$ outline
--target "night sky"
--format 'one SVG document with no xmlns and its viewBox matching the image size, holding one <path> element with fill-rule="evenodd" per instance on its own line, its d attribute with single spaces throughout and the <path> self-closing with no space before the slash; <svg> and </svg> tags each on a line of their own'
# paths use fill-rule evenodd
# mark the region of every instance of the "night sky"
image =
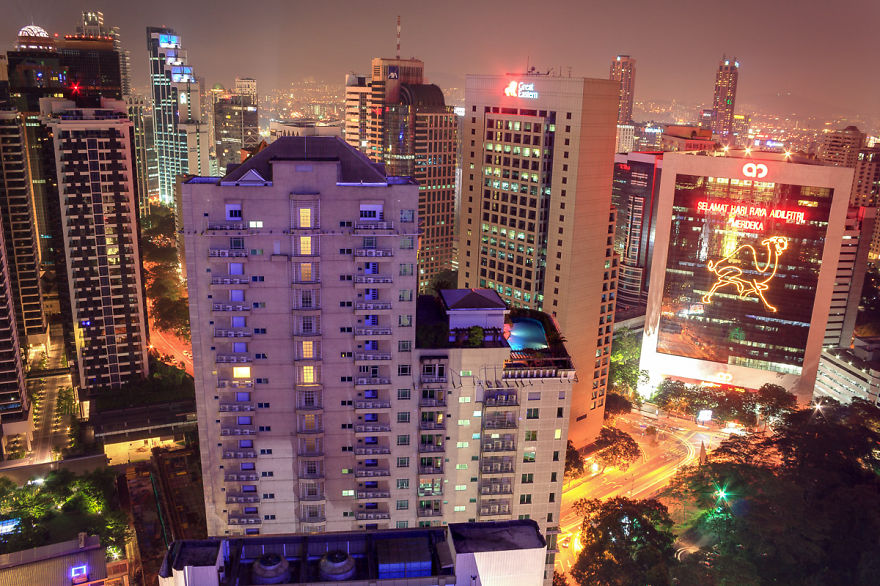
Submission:
<svg viewBox="0 0 880 586">
<path fill-rule="evenodd" d="M 673 99 L 690 103 L 711 103 L 715 70 L 722 53 L 736 56 L 741 64 L 738 104 L 771 110 L 794 109 L 822 116 L 856 114 L 875 121 L 880 117 L 880 70 L 876 29 L 880 19 L 880 3 L 875 0 L 726 0 L 627 0 L 623 1 L 481 0 L 403 1 L 194 0 L 0 0 L 0 47 L 12 48 L 18 28 L 33 21 L 51 33 L 73 33 L 83 9 L 103 10 L 106 24 L 120 26 L 124 45 L 131 51 L 135 88 L 146 88 L 146 25 L 171 25 L 181 36 L 197 75 L 228 85 L 236 75 L 256 77 L 262 89 L 286 86 L 289 81 L 307 77 L 341 83 L 348 72 L 367 73 L 373 56 L 394 56 L 396 15 L 402 15 L 402 56 L 423 58 L 429 80 L 444 86 L 462 85 L 465 73 L 501 73 L 524 70 L 527 61 L 541 70 L 571 67 L 573 75 L 607 77 L 610 60 L 619 52 L 637 58 L 636 99 Z M 773 97 L 780 92 L 790 97 Z"/>
</svg>

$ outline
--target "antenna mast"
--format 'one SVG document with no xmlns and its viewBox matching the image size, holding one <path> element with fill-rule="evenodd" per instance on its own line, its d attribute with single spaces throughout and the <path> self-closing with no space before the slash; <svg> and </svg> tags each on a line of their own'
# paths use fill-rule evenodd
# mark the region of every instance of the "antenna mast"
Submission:
<svg viewBox="0 0 880 586">
<path fill-rule="evenodd" d="M 398 61 L 400 58 L 400 44 L 401 22 L 400 17 L 398 14 L 397 19 L 397 50 L 396 54 Z"/>
</svg>

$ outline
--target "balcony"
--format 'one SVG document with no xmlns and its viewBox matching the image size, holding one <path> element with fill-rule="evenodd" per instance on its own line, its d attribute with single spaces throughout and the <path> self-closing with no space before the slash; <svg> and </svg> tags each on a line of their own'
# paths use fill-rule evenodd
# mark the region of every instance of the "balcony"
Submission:
<svg viewBox="0 0 880 586">
<path fill-rule="evenodd" d="M 354 429 L 355 433 L 366 433 L 389 432 L 392 430 L 390 424 L 374 423 L 370 423 L 368 424 L 355 424 Z"/>
<path fill-rule="evenodd" d="M 316 446 L 303 446 L 298 448 L 297 455 L 303 457 L 320 457 L 324 455 L 323 448 Z"/>
<path fill-rule="evenodd" d="M 221 402 L 219 405 L 219 412 L 247 412 L 255 410 L 255 404 L 252 402 L 235 402 L 231 403 L 225 402 Z"/>
<path fill-rule="evenodd" d="M 382 327 L 374 326 L 372 327 L 361 327 L 355 328 L 355 335 L 360 336 L 367 336 L 388 335 L 392 334 L 392 327 Z"/>
<path fill-rule="evenodd" d="M 300 522 L 305 523 L 322 523 L 326 522 L 326 516 L 323 514 L 315 514 L 301 514 L 299 517 Z"/>
<path fill-rule="evenodd" d="M 376 446 L 374 447 L 361 447 L 355 448 L 355 455 L 360 456 L 385 455 L 390 454 L 390 447 L 384 447 Z"/>
<path fill-rule="evenodd" d="M 226 388 L 253 388 L 253 379 L 218 379 L 217 387 L 221 389 Z"/>
<path fill-rule="evenodd" d="M 300 330 L 296 331 L 291 334 L 295 337 L 315 337 L 323 335 L 320 329 L 316 329 L 304 330 Z"/>
<path fill-rule="evenodd" d="M 504 440 L 502 441 L 484 442 L 482 445 L 482 452 L 500 452 L 515 451 L 515 442 L 512 440 Z"/>
<path fill-rule="evenodd" d="M 393 257 L 394 255 L 393 249 L 364 248 L 356 248 L 354 252 L 355 257 L 367 257 L 371 258 L 378 257 Z"/>
<path fill-rule="evenodd" d="M 323 409 L 323 401 L 316 399 L 311 400 L 301 400 L 297 402 L 296 407 L 297 410 L 319 410 Z"/>
<path fill-rule="evenodd" d="M 224 476 L 224 480 L 228 482 L 253 481 L 258 481 L 258 474 L 255 472 L 238 472 L 236 473 L 226 473 Z"/>
<path fill-rule="evenodd" d="M 233 303 L 223 304 L 214 303 L 212 306 L 212 311 L 217 312 L 246 312 L 251 310 L 251 306 L 246 304 L 238 303 Z"/>
<path fill-rule="evenodd" d="M 484 417 L 483 420 L 483 429 L 512 429 L 517 428 L 518 424 L 516 419 Z"/>
<path fill-rule="evenodd" d="M 390 519 L 390 514 L 386 512 L 356 512 L 356 520 L 385 520 Z"/>
<path fill-rule="evenodd" d="M 324 474 L 323 470 L 306 470 L 299 473 L 298 478 L 303 479 L 312 479 L 310 480 L 319 479 L 324 479 Z"/>
<path fill-rule="evenodd" d="M 297 433 L 302 434 L 322 434 L 324 431 L 322 425 L 316 425 L 314 426 L 298 426 Z"/>
<path fill-rule="evenodd" d="M 480 469 L 483 474 L 501 474 L 505 473 L 509 474 L 514 472 L 514 465 L 512 461 L 505 461 L 503 462 L 487 462 L 481 463 Z"/>
<path fill-rule="evenodd" d="M 369 301 L 367 302 L 358 302 L 354 305 L 356 310 L 365 311 L 371 311 L 392 310 L 392 302 Z"/>
<path fill-rule="evenodd" d="M 379 477 L 383 477 L 390 476 L 390 471 L 388 468 L 376 467 L 362 467 L 360 468 L 356 468 L 355 472 L 355 476 L 359 478 Z"/>
<path fill-rule="evenodd" d="M 357 499 L 361 500 L 366 499 L 386 499 L 391 497 L 390 491 L 357 491 Z"/>
<path fill-rule="evenodd" d="M 484 398 L 483 403 L 485 407 L 504 407 L 519 406 L 518 399 L 516 392 L 511 392 L 509 393 L 496 393 L 491 395 L 487 394 Z"/>
<path fill-rule="evenodd" d="M 247 224 L 243 221 L 238 221 L 236 222 L 217 223 L 209 222 L 207 229 L 210 230 L 229 231 L 231 230 L 238 231 L 247 229 Z"/>
<path fill-rule="evenodd" d="M 394 230 L 394 223 L 390 221 L 376 221 L 374 222 L 356 222 L 355 226 L 355 230 Z"/>
<path fill-rule="evenodd" d="M 241 355 L 235 354 L 229 355 L 220 354 L 216 355 L 215 362 L 219 364 L 228 364 L 247 363 L 252 362 L 252 358 L 250 356 L 242 354 Z"/>
<path fill-rule="evenodd" d="M 355 380 L 355 384 L 358 385 L 372 386 L 377 385 L 391 385 L 391 379 L 386 377 L 357 377 Z"/>
<path fill-rule="evenodd" d="M 419 423 L 419 429 L 424 430 L 444 430 L 446 427 L 445 420 L 441 421 L 431 421 L 421 420 Z"/>
<path fill-rule="evenodd" d="M 221 427 L 221 436 L 243 436 L 256 435 L 256 429 L 254 425 L 230 425 Z"/>
<path fill-rule="evenodd" d="M 241 249 L 213 248 L 209 250 L 209 258 L 248 258 L 248 251 Z"/>
<path fill-rule="evenodd" d="M 383 361 L 387 360 L 391 360 L 392 356 L 390 352 L 361 352 L 359 353 L 355 353 L 354 357 L 356 361 L 374 361 L 379 360 Z"/>
<path fill-rule="evenodd" d="M 302 303 L 295 303 L 291 310 L 295 311 L 317 311 L 321 310 L 321 303 L 313 302 L 307 305 L 303 305 Z"/>
<path fill-rule="evenodd" d="M 428 384 L 447 383 L 448 379 L 445 375 L 441 376 L 433 375 L 423 375 L 419 378 L 422 384 Z"/>
<path fill-rule="evenodd" d="M 428 475 L 437 474 L 443 474 L 443 468 L 442 464 L 438 465 L 432 466 L 427 466 L 419 465 L 419 473 L 422 474 L 430 474 Z"/>
<path fill-rule="evenodd" d="M 423 487 L 419 486 L 417 493 L 419 497 L 440 497 L 444 494 L 442 488 L 438 487 L 435 488 L 431 487 Z"/>
<path fill-rule="evenodd" d="M 419 401 L 419 407 L 431 407 L 446 406 L 447 404 L 445 397 L 421 397 Z"/>
<path fill-rule="evenodd" d="M 506 484 L 490 484 L 488 485 L 484 485 L 480 487 L 480 491 L 481 495 L 508 495 L 513 493 L 512 485 Z"/>
<path fill-rule="evenodd" d="M 424 444 L 420 443 L 417 450 L 421 453 L 445 452 L 445 444 Z"/>
<path fill-rule="evenodd" d="M 318 494 L 308 494 L 300 495 L 299 500 L 302 501 L 312 502 L 326 500 L 326 495 L 322 493 Z"/>
<path fill-rule="evenodd" d="M 417 517 L 434 517 L 442 515 L 442 509 L 426 508 L 418 508 L 417 513 Z"/>
<path fill-rule="evenodd" d="M 389 275 L 385 275 L 371 274 L 369 275 L 356 275 L 354 281 L 358 284 L 388 284 L 393 283 L 393 278 Z"/>
<path fill-rule="evenodd" d="M 260 502 L 260 495 L 256 493 L 234 493 L 226 492 L 226 503 L 229 504 L 243 503 L 250 504 Z"/>
<path fill-rule="evenodd" d="M 241 515 L 229 514 L 228 519 L 228 524 L 233 525 L 242 525 L 261 524 L 262 518 L 258 515 Z"/>
<path fill-rule="evenodd" d="M 483 517 L 503 515 L 510 515 L 510 504 L 494 504 L 492 505 L 481 505 L 479 514 Z"/>
<path fill-rule="evenodd" d="M 353 403 L 356 409 L 386 409 L 391 407 L 391 402 L 387 400 L 369 399 L 371 400 L 357 400 Z"/>
<path fill-rule="evenodd" d="M 245 328 L 224 329 L 214 328 L 214 338 L 237 338 L 252 337 L 252 330 Z"/>
<path fill-rule="evenodd" d="M 243 276 L 216 276 L 211 278 L 211 285 L 246 285 L 250 283 L 249 277 Z"/>
<path fill-rule="evenodd" d="M 257 457 L 256 451 L 252 450 L 223 450 L 223 459 L 253 459 Z"/>
</svg>

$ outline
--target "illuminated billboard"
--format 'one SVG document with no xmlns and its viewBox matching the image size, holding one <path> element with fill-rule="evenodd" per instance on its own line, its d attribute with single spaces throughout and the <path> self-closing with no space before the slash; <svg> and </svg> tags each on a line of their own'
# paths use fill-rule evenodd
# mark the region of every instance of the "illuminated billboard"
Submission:
<svg viewBox="0 0 880 586">
<path fill-rule="evenodd" d="M 160 34 L 159 37 L 159 46 L 162 48 L 180 48 L 180 37 L 176 35 Z"/>
<path fill-rule="evenodd" d="M 801 374 L 816 292 L 833 193 L 833 189 L 771 182 L 766 165 L 749 163 L 742 168 L 743 178 L 727 178 L 677 174 L 657 342 L 658 353 L 785 373 Z"/>
</svg>

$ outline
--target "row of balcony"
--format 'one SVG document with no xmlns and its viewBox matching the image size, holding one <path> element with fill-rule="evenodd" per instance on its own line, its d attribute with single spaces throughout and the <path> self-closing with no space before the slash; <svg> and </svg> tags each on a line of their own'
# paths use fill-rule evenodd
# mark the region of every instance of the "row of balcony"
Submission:
<svg viewBox="0 0 880 586">
<path fill-rule="evenodd" d="M 370 477 L 381 477 L 390 476 L 390 470 L 386 468 L 376 467 L 368 467 L 364 468 L 355 468 L 355 477 L 359 478 Z"/>
<path fill-rule="evenodd" d="M 244 412 L 255 411 L 255 404 L 252 402 L 221 402 L 219 405 L 219 412 Z"/>
<path fill-rule="evenodd" d="M 392 356 L 390 352 L 378 352 L 375 351 L 371 352 L 359 352 L 354 355 L 355 360 L 360 361 L 375 361 L 377 360 L 382 361 L 391 360 Z"/>
<path fill-rule="evenodd" d="M 390 519 L 390 514 L 386 512 L 370 511 L 372 512 L 356 512 L 356 520 L 383 520 Z"/>
<path fill-rule="evenodd" d="M 211 278 L 211 285 L 247 285 L 250 283 L 250 279 L 246 276 L 215 276 Z"/>
<path fill-rule="evenodd" d="M 254 492 L 247 493 L 226 492 L 226 504 L 248 504 L 259 503 L 261 499 L 259 494 Z"/>
<path fill-rule="evenodd" d="M 209 249 L 209 258 L 244 258 L 248 257 L 248 251 L 241 249 L 217 248 Z"/>
<path fill-rule="evenodd" d="M 230 329 L 214 328 L 214 338 L 237 338 L 252 337 L 252 330 L 247 328 L 234 328 Z"/>
<path fill-rule="evenodd" d="M 385 499 L 390 498 L 391 494 L 390 491 L 357 491 L 357 499 Z"/>
<path fill-rule="evenodd" d="M 213 303 L 212 306 L 212 311 L 217 312 L 247 312 L 251 310 L 251 306 L 246 304 L 240 303 Z"/>
<path fill-rule="evenodd" d="M 491 505 L 481 505 L 478 513 L 482 516 L 509 515 L 510 513 L 510 504 L 493 504 Z"/>
</svg>

